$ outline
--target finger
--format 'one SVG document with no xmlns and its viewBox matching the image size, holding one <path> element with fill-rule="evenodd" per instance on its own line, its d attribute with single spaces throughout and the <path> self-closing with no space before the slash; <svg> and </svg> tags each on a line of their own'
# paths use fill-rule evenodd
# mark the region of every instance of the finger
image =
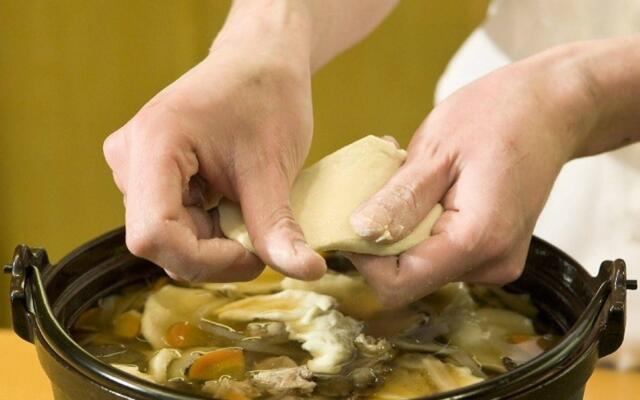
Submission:
<svg viewBox="0 0 640 400">
<path fill-rule="evenodd" d="M 183 191 L 182 201 L 184 206 L 198 206 L 207 210 L 211 209 L 217 205 L 222 197 L 222 195 L 214 190 L 212 190 L 212 186 L 207 184 L 205 180 L 198 175 L 190 177 L 187 187 Z"/>
<path fill-rule="evenodd" d="M 384 135 L 380 137 L 382 139 L 393 144 L 396 148 L 397 149 L 401 148 L 398 142 L 395 137 L 388 135 Z"/>
<path fill-rule="evenodd" d="M 130 168 L 126 204 L 126 237 L 127 245 L 133 254 L 146 258 L 167 269 L 184 279 L 191 281 L 204 281 L 234 276 L 238 280 L 245 280 L 257 276 L 261 270 L 262 265 L 257 258 L 249 253 L 239 244 L 231 240 L 216 238 L 199 239 L 196 234 L 199 230 L 188 211 L 182 204 L 182 192 L 188 182 L 188 178 L 197 172 L 198 164 L 195 157 L 188 147 L 180 143 L 163 143 L 162 139 L 150 140 L 144 135 L 138 135 L 132 142 L 132 149 L 144 149 L 144 151 L 131 151 Z"/>
<path fill-rule="evenodd" d="M 360 273 L 368 284 L 373 288 L 381 304 L 385 307 L 392 307 L 397 306 L 396 295 L 391 287 L 386 284 L 390 277 L 394 277 L 397 273 L 398 263 L 398 256 L 386 256 L 382 257 L 352 253 L 343 253 L 345 257 L 349 260 Z"/>
<path fill-rule="evenodd" d="M 355 211 L 351 218 L 351 225 L 358 235 L 377 242 L 394 242 L 407 236 L 426 216 L 444 194 L 449 185 L 449 181 L 446 164 L 435 160 L 425 160 L 421 158 L 409 159 L 382 188 Z"/>
<path fill-rule="evenodd" d="M 258 277 L 265 268 L 265 264 L 252 254 L 243 249 L 246 255 L 252 259 L 251 263 L 244 263 L 241 261 L 237 261 L 225 268 L 201 269 L 188 268 L 181 265 L 171 266 L 164 268 L 167 273 L 173 280 L 196 283 L 205 282 L 218 282 L 216 283 L 250 281 Z M 230 242 L 236 244 L 232 240 L 226 239 L 208 239 L 223 242 Z M 227 251 L 224 248 L 220 248 L 221 251 Z"/>
<path fill-rule="evenodd" d="M 311 280 L 320 278 L 326 272 L 326 264 L 323 258 L 307 244 L 301 229 L 295 220 L 289 203 L 290 183 L 283 173 L 273 169 L 254 174 L 239 184 L 239 196 L 244 219 L 253 244 L 260 258 L 266 263 L 285 275 L 298 279 Z"/>
<path fill-rule="evenodd" d="M 176 279 L 187 282 L 230 282 L 245 281 L 253 279 L 259 275 L 264 268 L 264 264 L 259 259 L 242 247 L 241 251 L 256 262 L 248 268 L 242 267 L 233 264 L 226 268 L 222 267 L 214 269 L 208 269 L 206 273 L 199 276 L 195 276 L 189 275 L 192 269 L 176 267 L 172 267 L 166 271 L 171 272 L 172 279 Z M 201 241 L 205 239 L 216 240 L 226 241 L 235 244 L 235 242 L 227 239 L 224 239 L 219 226 L 219 218 L 217 214 L 214 210 L 208 211 L 201 207 L 192 206 L 186 208 L 189 215 L 195 226 L 197 238 Z M 171 270 L 179 271 L 175 275 Z"/>
<path fill-rule="evenodd" d="M 398 257 L 361 257 L 351 258 L 354 265 L 377 293 L 382 303 L 391 307 L 401 306 L 414 301 L 436 290 L 448 282 L 454 281 L 467 272 L 474 264 L 476 234 L 468 230 L 471 225 L 465 225 L 465 217 L 459 211 L 447 210 L 443 215 L 434 228 L 435 234 L 423 242 Z"/>
</svg>

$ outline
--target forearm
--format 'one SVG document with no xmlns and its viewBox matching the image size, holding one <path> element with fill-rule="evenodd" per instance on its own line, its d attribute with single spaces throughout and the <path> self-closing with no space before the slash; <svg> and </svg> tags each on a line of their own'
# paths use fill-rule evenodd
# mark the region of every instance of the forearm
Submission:
<svg viewBox="0 0 640 400">
<path fill-rule="evenodd" d="M 372 31 L 391 11 L 398 0 L 378 0 L 372 1 L 350 0 L 235 0 L 223 29 L 214 43 L 213 48 L 226 42 L 234 42 L 245 40 L 256 40 L 270 42 L 269 48 L 281 48 L 283 52 L 279 56 L 307 62 L 312 73 L 317 70 L 338 54 L 356 43 Z"/>
<path fill-rule="evenodd" d="M 585 81 L 593 98 L 598 116 L 592 130 L 588 135 L 582 150 L 582 154 L 586 155 L 598 153 L 614 149 L 640 140 L 640 34 L 632 37 L 594 42 L 579 56 L 577 61 L 586 77 Z"/>
<path fill-rule="evenodd" d="M 563 90 L 569 93 L 559 97 L 569 100 L 560 102 L 568 106 L 564 111 L 572 129 L 567 130 L 573 137 L 574 144 L 572 157 L 586 156 L 608 151 L 640 140 L 640 35 L 630 37 L 575 43 L 554 49 L 541 57 L 539 61 L 555 64 L 556 77 L 553 81 L 558 90 Z"/>
<path fill-rule="evenodd" d="M 309 3 L 313 21 L 312 51 L 311 64 L 314 71 L 320 68 L 338 54 L 360 41 L 375 29 L 395 7 L 399 0 L 375 0 L 371 1 L 353 0 L 311 0 Z"/>
</svg>

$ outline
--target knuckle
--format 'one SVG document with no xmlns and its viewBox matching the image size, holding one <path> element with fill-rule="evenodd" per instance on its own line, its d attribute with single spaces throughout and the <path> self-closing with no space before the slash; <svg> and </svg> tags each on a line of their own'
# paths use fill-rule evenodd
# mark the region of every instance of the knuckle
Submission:
<svg viewBox="0 0 640 400">
<path fill-rule="evenodd" d="M 150 103 L 144 106 L 131 120 L 128 125 L 128 129 L 133 136 L 141 138 L 153 137 L 155 141 L 173 137 L 167 134 L 174 132 L 179 132 L 183 130 L 181 125 L 180 108 L 170 102 L 162 101 L 157 101 L 154 103 Z"/>
<path fill-rule="evenodd" d="M 486 259 L 493 260 L 502 258 L 506 254 L 508 253 L 511 248 L 511 244 L 509 240 L 502 235 L 494 233 L 489 233 L 486 237 L 482 245 L 484 254 Z"/>
<path fill-rule="evenodd" d="M 289 205 L 281 205 L 283 206 L 276 207 L 269 212 L 266 217 L 267 226 L 271 227 L 275 230 L 292 230 L 296 232 L 301 232 L 299 227 L 297 223 L 294 218 L 292 210 Z"/>
<path fill-rule="evenodd" d="M 159 248 L 160 236 L 160 230 L 157 223 L 146 223 L 142 224 L 137 222 L 127 224 L 126 231 L 126 245 L 130 252 L 136 256 L 153 260 Z"/>
<path fill-rule="evenodd" d="M 103 154 L 105 159 L 112 170 L 118 167 L 115 161 L 118 153 L 125 151 L 122 147 L 117 139 L 118 131 L 108 136 L 103 143 Z"/>
</svg>

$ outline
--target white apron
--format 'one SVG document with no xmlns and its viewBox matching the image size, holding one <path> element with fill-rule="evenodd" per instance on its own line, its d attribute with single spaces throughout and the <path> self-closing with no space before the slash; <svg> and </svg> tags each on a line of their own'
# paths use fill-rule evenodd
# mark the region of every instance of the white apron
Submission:
<svg viewBox="0 0 640 400">
<path fill-rule="evenodd" d="M 630 278 L 638 280 L 640 268 L 640 143 L 614 152 L 572 161 L 562 169 L 535 229 L 535 234 L 554 244 L 575 258 L 593 274 L 597 272 L 600 262 L 606 259 L 622 258 L 626 261 Z M 640 0 L 494 0 L 483 25 L 474 31 L 451 60 L 436 89 L 436 103 L 460 87 L 499 67 L 556 45 L 573 41 L 618 36 L 640 32 Z M 640 292 L 630 292 L 628 303 L 627 334 L 623 348 L 611 359 L 619 368 L 640 367 Z"/>
</svg>

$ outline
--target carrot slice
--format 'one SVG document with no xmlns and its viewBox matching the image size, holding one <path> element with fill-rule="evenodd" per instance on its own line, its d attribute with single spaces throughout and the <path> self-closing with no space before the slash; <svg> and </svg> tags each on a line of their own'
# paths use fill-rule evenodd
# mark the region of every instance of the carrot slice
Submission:
<svg viewBox="0 0 640 400">
<path fill-rule="evenodd" d="M 214 380 L 223 376 L 227 376 L 239 380 L 244 378 L 245 370 L 245 358 L 242 348 L 223 348 L 204 354 L 195 360 L 189 369 L 187 375 L 188 379 L 201 380 Z"/>
<path fill-rule="evenodd" d="M 165 335 L 165 341 L 170 347 L 177 348 L 184 348 L 202 346 L 209 344 L 213 341 L 210 335 L 196 326 L 188 322 L 185 321 L 176 323 L 170 326 Z"/>
<path fill-rule="evenodd" d="M 113 330 L 116 335 L 123 338 L 127 338 L 131 339 L 136 337 L 140 333 L 141 319 L 141 315 L 139 311 L 134 310 L 130 310 L 121 314 L 114 318 L 113 325 Z"/>
<path fill-rule="evenodd" d="M 519 344 L 527 341 L 532 340 L 538 339 L 538 336 L 531 335 L 525 334 L 511 334 L 507 339 L 510 343 L 515 344 Z"/>
<path fill-rule="evenodd" d="M 224 400 L 249 400 L 249 398 L 243 393 L 239 391 L 231 391 L 226 394 L 223 397 Z"/>
</svg>

